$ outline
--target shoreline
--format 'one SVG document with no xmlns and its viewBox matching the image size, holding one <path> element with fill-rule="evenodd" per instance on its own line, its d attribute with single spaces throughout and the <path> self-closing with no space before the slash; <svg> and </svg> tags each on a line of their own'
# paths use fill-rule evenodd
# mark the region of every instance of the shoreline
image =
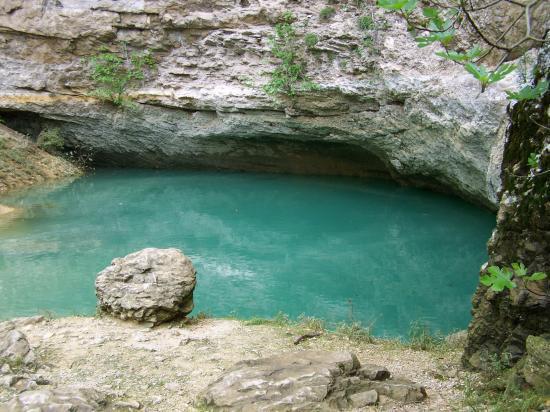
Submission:
<svg viewBox="0 0 550 412">
<path fill-rule="evenodd" d="M 460 370 L 460 356 L 463 348 L 459 342 L 449 342 L 429 350 L 416 350 L 400 342 L 376 339 L 357 332 L 348 334 L 322 331 L 314 321 L 291 325 L 263 324 L 258 321 L 204 318 L 191 318 L 188 323 L 174 322 L 152 328 L 107 317 L 65 317 L 49 319 L 42 317 L 13 319 L 21 333 L 25 334 L 36 355 L 36 366 L 33 372 L 40 375 L 47 384 L 44 388 L 76 384 L 98 389 L 117 401 L 137 405 L 148 411 L 200 410 L 195 402 L 207 386 L 238 361 L 309 349 L 328 351 L 349 351 L 355 353 L 362 363 L 372 363 L 384 366 L 395 375 L 411 379 L 426 387 L 428 398 L 422 403 L 403 405 L 388 399 L 378 407 L 399 411 L 450 411 L 460 404 L 462 379 L 473 373 Z M 15 395 L 15 390 L 0 385 L 0 404 Z M 321 334 L 295 344 L 296 337 L 317 328 Z"/>
</svg>

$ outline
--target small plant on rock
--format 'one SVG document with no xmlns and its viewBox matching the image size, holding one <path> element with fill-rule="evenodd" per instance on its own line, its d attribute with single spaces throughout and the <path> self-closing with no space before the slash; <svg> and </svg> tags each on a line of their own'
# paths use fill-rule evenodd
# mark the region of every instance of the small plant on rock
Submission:
<svg viewBox="0 0 550 412">
<path fill-rule="evenodd" d="M 318 89 L 318 85 L 311 81 L 306 74 L 306 66 L 303 57 L 300 53 L 300 48 L 298 43 L 295 29 L 293 25 L 294 17 L 291 12 L 284 12 L 280 19 L 282 21 L 275 26 L 275 35 L 269 39 L 270 48 L 273 56 L 280 60 L 280 63 L 274 71 L 270 73 L 271 79 L 263 88 L 266 93 L 270 95 L 276 95 L 281 94 L 293 97 L 300 91 L 308 91 Z"/>
<path fill-rule="evenodd" d="M 546 273 L 542 272 L 536 272 L 530 275 L 527 274 L 527 271 L 523 263 L 512 263 L 511 267 L 504 267 L 500 268 L 497 266 L 491 266 L 487 268 L 487 273 L 486 273 L 480 277 L 480 282 L 495 292 L 501 292 L 505 289 L 512 289 L 517 287 L 517 283 L 513 281 L 513 277 L 521 278 L 525 281 L 540 281 L 546 279 L 547 277 Z"/>
<path fill-rule="evenodd" d="M 362 30 L 371 30 L 375 28 L 374 21 L 371 15 L 365 15 L 360 17 L 358 21 L 359 27 Z"/>
<path fill-rule="evenodd" d="M 45 129 L 41 131 L 37 139 L 37 145 L 42 149 L 49 153 L 58 153 L 63 149 L 64 145 L 64 139 L 60 136 L 58 127 L 51 129 Z"/>
<path fill-rule="evenodd" d="M 336 13 L 336 11 L 334 7 L 330 7 L 330 6 L 322 8 L 319 15 L 322 20 L 328 20 L 333 17 Z"/>
<path fill-rule="evenodd" d="M 88 60 L 90 67 L 90 76 L 96 86 L 90 95 L 111 103 L 117 106 L 131 106 L 127 92 L 130 87 L 145 79 L 147 70 L 152 70 L 157 66 L 154 58 L 149 51 L 127 53 L 125 47 L 122 56 L 118 54 L 111 52 L 106 47 L 102 47 L 99 54 L 89 58 Z"/>
<path fill-rule="evenodd" d="M 317 35 L 313 33 L 309 33 L 304 36 L 304 41 L 306 45 L 307 48 L 310 49 L 312 48 L 318 43 L 319 39 Z"/>
</svg>

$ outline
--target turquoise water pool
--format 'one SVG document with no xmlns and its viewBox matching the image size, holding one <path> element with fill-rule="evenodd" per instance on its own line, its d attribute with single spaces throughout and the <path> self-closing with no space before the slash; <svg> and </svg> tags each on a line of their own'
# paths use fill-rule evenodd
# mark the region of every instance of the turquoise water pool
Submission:
<svg viewBox="0 0 550 412">
<path fill-rule="evenodd" d="M 369 324 L 373 321 L 376 335 L 394 336 L 406 334 L 411 321 L 424 320 L 435 330 L 446 332 L 466 327 L 470 317 L 470 299 L 477 283 L 479 266 L 486 260 L 485 244 L 494 225 L 494 215 L 456 198 L 417 189 L 403 187 L 388 181 L 241 173 L 129 170 L 100 170 L 64 186 L 35 189 L 0 199 L 0 203 L 22 208 L 19 218 L 0 221 L 0 316 L 6 318 L 50 311 L 58 315 L 95 314 L 94 282 L 96 274 L 114 258 L 147 247 L 178 247 L 191 258 L 198 272 L 198 284 L 195 295 L 196 311 L 205 311 L 215 316 L 270 317 L 281 311 L 295 317 L 302 314 L 324 318 L 331 323 L 353 319 Z"/>
</svg>

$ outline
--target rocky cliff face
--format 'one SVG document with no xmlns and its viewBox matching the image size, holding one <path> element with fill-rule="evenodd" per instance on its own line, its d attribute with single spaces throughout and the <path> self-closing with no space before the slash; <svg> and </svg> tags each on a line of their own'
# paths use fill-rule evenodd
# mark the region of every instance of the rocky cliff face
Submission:
<svg viewBox="0 0 550 412">
<path fill-rule="evenodd" d="M 530 273 L 541 271 L 550 274 L 550 181 L 549 177 L 550 157 L 549 107 L 550 101 L 550 91 L 542 99 L 517 103 L 511 111 L 511 126 L 507 134 L 502 171 L 503 191 L 497 218 L 497 226 L 489 242 L 489 264 L 501 267 L 517 262 L 523 262 Z M 483 369 L 494 355 L 509 357 L 512 362 L 517 361 L 525 352 L 528 335 L 538 336 L 550 334 L 550 283 L 548 279 L 536 282 L 524 282 L 520 279 L 514 279 L 519 286 L 511 290 L 495 293 L 480 284 L 473 298 L 473 318 L 468 331 L 468 340 L 463 360 L 466 365 Z M 540 53 L 538 69 L 539 77 L 550 79 L 550 44 Z M 529 166 L 528 159 L 531 153 L 539 155 L 538 167 Z"/>
<path fill-rule="evenodd" d="M 13 126 L 57 126 L 69 145 L 93 148 L 99 163 L 156 167 L 203 167 L 352 175 L 384 174 L 405 181 L 449 190 L 482 204 L 495 206 L 501 158 L 502 137 L 507 121 L 504 96 L 497 85 L 481 95 L 475 82 L 459 68 L 434 56 L 430 48 L 418 49 L 400 21 L 366 6 L 356 7 L 356 2 L 340 3 L 333 18 L 326 21 L 318 17 L 325 1 L 233 0 L 190 1 L 153 0 L 4 0 L 0 6 L 0 114 Z M 122 41 L 128 50 L 150 49 L 159 63 L 157 72 L 132 94 L 140 106 L 135 111 L 121 110 L 86 96 L 92 87 L 82 58 L 96 53 L 101 44 L 118 51 Z M 270 56 L 267 40 L 279 15 L 287 9 L 294 13 L 299 36 L 314 32 L 320 40 L 307 54 L 308 74 L 322 88 L 298 97 L 294 103 L 266 95 L 261 88 L 276 63 Z M 359 16 L 374 13 L 375 29 L 366 32 L 358 27 Z M 373 40 L 364 42 L 365 34 Z"/>
</svg>

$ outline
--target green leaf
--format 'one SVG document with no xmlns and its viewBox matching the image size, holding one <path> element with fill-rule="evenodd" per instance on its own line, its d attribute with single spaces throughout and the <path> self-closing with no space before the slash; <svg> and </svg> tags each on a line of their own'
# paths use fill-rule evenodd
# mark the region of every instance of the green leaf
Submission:
<svg viewBox="0 0 550 412">
<path fill-rule="evenodd" d="M 515 100 L 519 101 L 536 99 L 542 96 L 548 90 L 549 86 L 549 82 L 545 80 L 540 80 L 536 86 L 526 86 L 516 92 L 506 91 L 507 99 L 511 100 Z"/>
<path fill-rule="evenodd" d="M 437 9 L 435 8 L 430 7 L 427 7 L 423 8 L 423 15 L 431 19 L 437 18 L 439 17 L 439 13 Z"/>
<path fill-rule="evenodd" d="M 521 277 L 523 277 L 527 275 L 527 271 L 523 263 L 512 263 L 512 267 L 514 271 L 516 276 Z"/>
<path fill-rule="evenodd" d="M 403 7 L 402 9 L 405 11 L 409 13 L 416 8 L 416 6 L 418 2 L 418 0 L 409 0 Z"/>
<path fill-rule="evenodd" d="M 473 48 L 464 53 L 462 53 L 450 50 L 451 51 L 436 52 L 435 54 L 440 57 L 460 63 L 463 62 L 469 62 L 483 53 L 483 50 L 478 46 L 474 46 Z"/>
<path fill-rule="evenodd" d="M 546 279 L 547 277 L 546 273 L 542 272 L 536 272 L 529 276 L 528 276 L 524 278 L 530 281 L 538 281 Z"/>
<path fill-rule="evenodd" d="M 480 282 L 484 285 L 490 287 L 490 289 L 496 292 L 502 292 L 505 288 L 510 289 L 514 288 L 517 286 L 511 279 L 514 273 L 508 268 L 503 268 L 502 270 L 496 266 L 492 266 L 487 269 L 488 274 L 483 275 L 480 279 Z"/>
<path fill-rule="evenodd" d="M 539 156 L 535 153 L 530 153 L 530 154 L 527 161 L 529 166 L 535 169 L 537 169 L 539 166 Z"/>
<path fill-rule="evenodd" d="M 504 64 L 498 68 L 494 71 L 489 72 L 489 77 L 488 84 L 491 84 L 497 82 L 501 80 L 510 73 L 515 70 L 517 66 L 512 64 Z"/>
<path fill-rule="evenodd" d="M 491 286 L 493 284 L 493 280 L 492 279 L 489 275 L 485 274 L 486 275 L 481 276 L 480 281 L 483 285 L 487 286 Z"/>
<path fill-rule="evenodd" d="M 409 3 L 409 0 L 378 0 L 377 5 L 382 8 L 389 10 L 403 10 L 405 6 Z"/>
</svg>

